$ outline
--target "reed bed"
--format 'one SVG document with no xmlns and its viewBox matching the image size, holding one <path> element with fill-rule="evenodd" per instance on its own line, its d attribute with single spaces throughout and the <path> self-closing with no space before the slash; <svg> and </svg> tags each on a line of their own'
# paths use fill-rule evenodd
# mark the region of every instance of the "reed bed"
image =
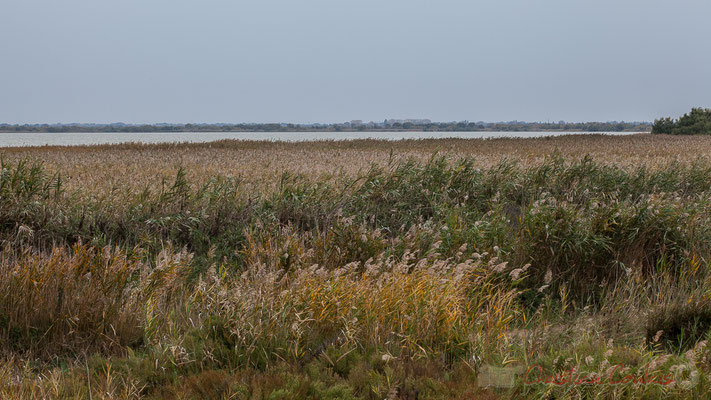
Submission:
<svg viewBox="0 0 711 400">
<path fill-rule="evenodd" d="M 341 399 L 561 398 L 697 398 L 710 391 L 711 375 L 711 276 L 708 265 L 711 249 L 711 162 L 705 158 L 711 139 L 635 135 L 627 137 L 593 136 L 522 140 L 276 143 L 232 142 L 186 145 L 126 145 L 61 148 L 3 149 L 0 181 L 0 398 Z M 590 376 L 620 379 L 653 373 L 670 378 L 668 385 L 636 381 L 614 384 L 558 384 L 527 381 L 526 369 L 562 375 L 571 369 Z M 491 367 L 512 370 L 511 385 L 485 386 Z"/>
<path fill-rule="evenodd" d="M 671 160 L 692 161 L 700 156 L 707 156 L 711 150 L 711 140 L 704 136 L 677 136 L 637 134 L 627 136 L 584 135 L 526 139 L 451 139 L 407 140 L 395 142 L 368 139 L 342 142 L 334 141 L 290 143 L 280 142 L 224 141 L 199 144 L 138 144 L 61 147 L 7 148 L 0 150 L 5 160 L 15 162 L 28 158 L 42 160 L 48 171 L 61 173 L 67 190 L 85 192 L 88 186 L 93 193 L 105 193 L 124 189 L 141 190 L 146 186 L 157 187 L 165 179 L 171 179 L 176 168 L 183 166 L 191 182 L 201 181 L 217 175 L 236 177 L 259 188 L 272 187 L 284 171 L 322 180 L 343 174 L 354 176 L 368 170 L 372 164 L 384 165 L 393 158 L 426 161 L 436 152 L 453 158 L 473 157 L 482 168 L 494 165 L 505 159 L 511 159 L 529 165 L 539 163 L 558 150 L 563 156 L 577 158 L 590 154 L 597 162 L 636 167 L 640 165 L 655 166 L 668 164 Z"/>
</svg>

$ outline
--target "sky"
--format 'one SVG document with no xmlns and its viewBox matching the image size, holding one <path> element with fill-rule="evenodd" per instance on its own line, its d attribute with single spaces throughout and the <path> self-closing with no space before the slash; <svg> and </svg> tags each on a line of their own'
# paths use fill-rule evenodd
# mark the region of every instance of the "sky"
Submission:
<svg viewBox="0 0 711 400">
<path fill-rule="evenodd" d="M 678 116 L 694 106 L 711 107 L 711 0 L 192 0 L 0 0 L 0 123 L 137 123 L 342 122 L 354 119 L 381 121 L 387 118 L 427 118 L 437 121 L 613 121 L 649 121 L 662 116 Z"/>
</svg>

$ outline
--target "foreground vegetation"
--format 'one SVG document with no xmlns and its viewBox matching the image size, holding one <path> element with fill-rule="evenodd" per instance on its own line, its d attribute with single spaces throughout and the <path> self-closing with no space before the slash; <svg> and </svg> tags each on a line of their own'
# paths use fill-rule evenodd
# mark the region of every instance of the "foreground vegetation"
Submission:
<svg viewBox="0 0 711 400">
<path fill-rule="evenodd" d="M 485 162 L 453 152 L 402 154 L 402 149 L 434 143 L 441 149 L 453 143 L 427 142 L 283 145 L 286 152 L 298 152 L 300 146 L 313 146 L 342 159 L 343 146 L 386 146 L 386 155 L 366 168 L 338 169 L 303 160 L 309 170 L 328 169 L 331 173 L 313 175 L 292 167 L 250 176 L 233 174 L 217 164 L 240 156 L 249 143 L 179 146 L 126 146 L 5 152 L 0 174 L 0 356 L 0 398 L 220 398 L 311 399 L 586 398 L 697 398 L 710 391 L 711 274 L 707 265 L 711 248 L 711 160 L 669 150 L 649 156 L 643 136 L 632 138 L 560 138 L 550 150 L 547 139 L 509 142 L 529 155 L 540 150 L 546 157 L 513 157 Z M 614 384 L 539 383 L 527 370 L 564 374 L 571 369 L 623 382 L 626 376 L 667 375 L 669 383 L 629 382 Z M 91 168 L 94 158 L 115 151 L 136 156 L 144 175 Z M 179 156 L 174 164 L 158 161 L 163 153 L 220 154 L 211 173 L 194 174 Z M 625 160 L 572 152 L 565 143 L 629 143 Z M 492 387 L 484 387 L 493 367 L 518 372 L 510 389 L 499 374 Z M 484 148 L 493 142 L 473 142 L 466 144 Z"/>
</svg>

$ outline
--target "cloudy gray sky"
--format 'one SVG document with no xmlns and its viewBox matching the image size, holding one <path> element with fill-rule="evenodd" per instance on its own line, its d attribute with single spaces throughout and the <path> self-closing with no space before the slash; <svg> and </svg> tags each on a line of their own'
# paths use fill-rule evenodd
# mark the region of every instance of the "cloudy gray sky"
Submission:
<svg viewBox="0 0 711 400">
<path fill-rule="evenodd" d="M 354 119 L 425 118 L 442 121 L 461 120 L 650 120 L 663 115 L 678 115 L 693 106 L 711 107 L 711 0 L 189 0 L 0 0 L 0 123 L 99 122 L 334 122 Z"/>
</svg>

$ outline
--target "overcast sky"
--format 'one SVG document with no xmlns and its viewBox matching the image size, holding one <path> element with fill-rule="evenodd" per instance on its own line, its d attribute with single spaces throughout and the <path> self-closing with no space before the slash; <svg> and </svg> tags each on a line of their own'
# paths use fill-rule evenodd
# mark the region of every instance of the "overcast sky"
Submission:
<svg viewBox="0 0 711 400">
<path fill-rule="evenodd" d="M 0 0 L 0 123 L 109 122 L 339 122 L 353 119 L 428 118 L 439 121 L 465 120 L 476 121 L 525 120 L 530 121 L 651 120 L 662 115 L 679 115 L 693 106 L 711 107 L 711 0 L 307 0 Z"/>
</svg>

